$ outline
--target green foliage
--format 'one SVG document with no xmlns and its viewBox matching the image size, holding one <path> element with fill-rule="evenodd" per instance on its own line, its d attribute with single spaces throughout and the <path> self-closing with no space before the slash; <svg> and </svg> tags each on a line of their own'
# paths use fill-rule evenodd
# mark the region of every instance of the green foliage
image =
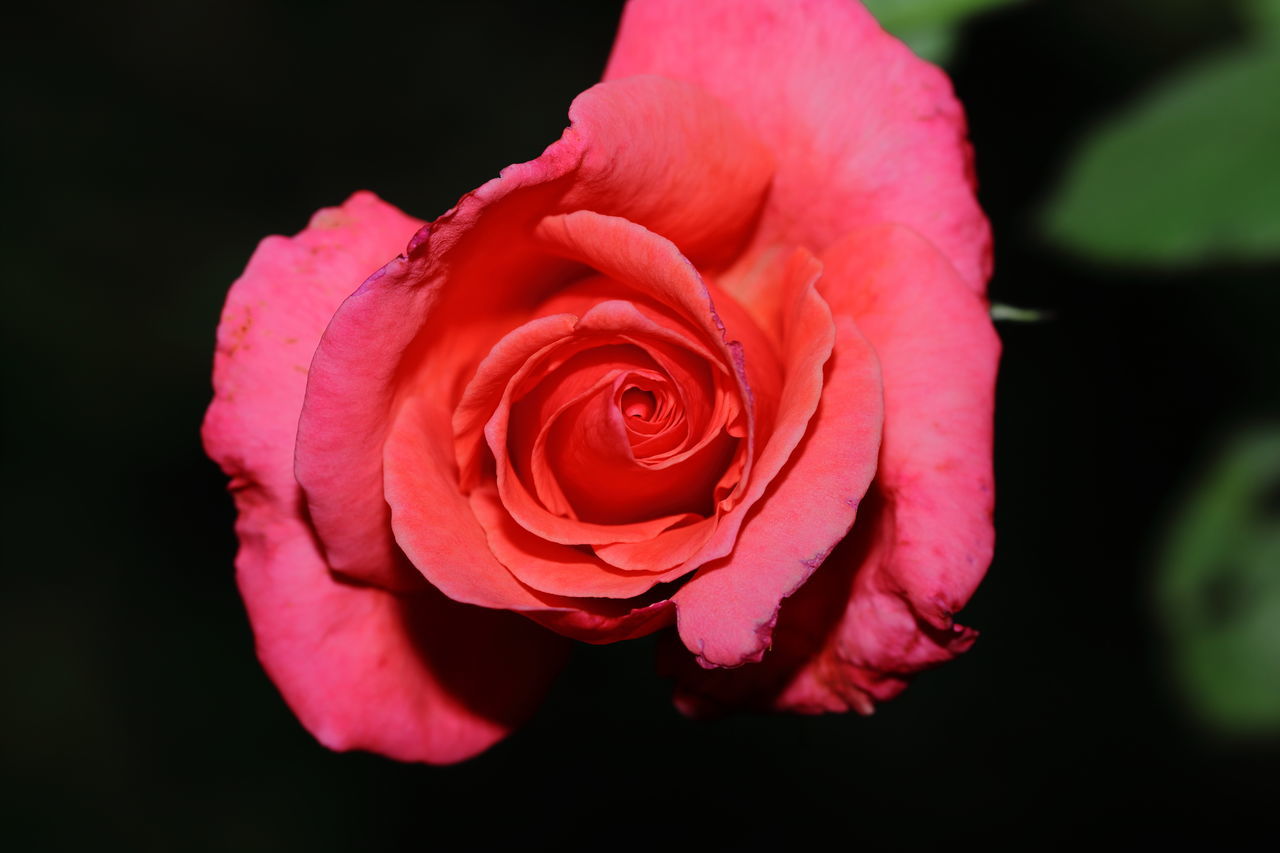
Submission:
<svg viewBox="0 0 1280 853">
<path fill-rule="evenodd" d="M 865 0 L 865 4 L 885 29 L 902 39 L 920 56 L 936 63 L 944 63 L 950 55 L 956 43 L 958 26 L 966 19 L 981 12 L 1021 0 Z"/>
<path fill-rule="evenodd" d="M 1159 579 L 1160 610 L 1171 641 L 1176 675 L 1193 708 L 1207 723 L 1224 732 L 1239 734 L 1280 733 L 1280 505 L 1280 426 L 1241 436 L 1231 443 L 1183 509 L 1167 543 Z"/>
<path fill-rule="evenodd" d="M 1280 40 L 1280 0 L 1250 0 L 1246 4 L 1245 9 L 1246 15 L 1254 29 L 1265 38 L 1273 40 Z"/>
<path fill-rule="evenodd" d="M 1257 29 L 1254 43 L 1201 61 L 1168 79 L 1086 139 L 1047 210 L 1044 227 L 1051 240 L 1078 253 L 1106 262 L 1170 265 L 1223 260 L 1261 260 L 1280 256 L 1280 110 L 1276 106 L 1280 91 L 1280 11 L 1278 0 L 1256 0 L 1248 7 Z"/>
<path fill-rule="evenodd" d="M 1051 313 L 1043 310 L 1020 307 L 998 302 L 993 302 L 990 307 L 990 315 L 993 321 L 1002 322 L 1029 323 L 1043 322 L 1052 318 Z"/>
</svg>

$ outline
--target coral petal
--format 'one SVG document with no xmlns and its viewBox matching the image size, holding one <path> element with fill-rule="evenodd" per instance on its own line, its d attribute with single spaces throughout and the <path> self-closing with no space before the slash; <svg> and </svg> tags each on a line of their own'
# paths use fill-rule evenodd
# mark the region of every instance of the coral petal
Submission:
<svg viewBox="0 0 1280 853">
<path fill-rule="evenodd" d="M 297 476 L 304 489 L 317 534 L 342 567 L 352 575 L 375 580 L 393 575 L 400 558 L 383 492 L 383 445 L 407 384 L 444 402 L 426 413 L 449 421 L 465 382 L 493 343 L 579 268 L 551 254 L 524 234 L 524 222 L 586 207 L 660 229 L 693 258 L 709 262 L 730 257 L 750 232 L 771 174 L 772 160 L 730 111 L 693 86 L 651 76 L 600 84 L 578 97 L 569 111 L 573 126 L 537 160 L 507 168 L 501 176 L 462 198 L 457 207 L 417 234 L 404 254 L 370 277 L 336 312 L 317 349 L 298 430 Z M 437 477 L 457 477 L 451 455 L 419 462 L 444 465 Z M 448 569 L 460 572 L 475 571 L 469 560 Z M 419 571 L 438 577 L 438 567 L 418 566 Z M 643 135 L 632 132 L 639 123 L 648 129 Z M 421 555 L 442 553 L 426 547 Z"/>
<path fill-rule="evenodd" d="M 834 311 L 851 314 L 879 354 L 885 379 L 885 432 L 877 485 L 885 493 L 897 532 L 889 571 L 893 587 L 904 592 L 914 612 L 940 630 L 950 630 L 952 615 L 964 606 L 989 566 L 994 544 L 992 446 L 994 391 L 1000 344 L 984 302 L 966 290 L 949 261 L 925 239 L 906 227 L 889 225 L 861 231 L 838 243 L 824 257 L 833 287 L 822 289 Z"/>
<path fill-rule="evenodd" d="M 703 567 L 676 595 L 680 636 L 704 666 L 735 666 L 760 659 L 769 643 L 781 601 L 805 583 L 854 523 L 857 508 L 875 473 L 883 413 L 881 377 L 875 354 L 850 319 L 842 316 L 837 324 L 836 346 L 827 367 L 821 402 L 808 425 L 807 433 L 784 467 L 748 515 L 730 555 Z"/>
<path fill-rule="evenodd" d="M 298 519 L 278 517 L 274 508 L 248 506 L 251 498 L 238 501 L 243 514 L 238 529 L 245 544 L 237 560 L 238 582 L 253 624 L 258 654 L 266 670 L 305 727 L 331 750 L 365 749 L 403 760 L 443 764 L 459 761 L 483 751 L 520 725 L 534 710 L 567 656 L 567 643 L 513 613 L 486 610 L 452 602 L 428 587 L 416 595 L 399 596 L 376 588 L 333 581 L 309 531 Z"/>
<path fill-rule="evenodd" d="M 493 614 L 447 601 L 413 573 L 406 578 L 383 578 L 391 586 L 408 580 L 417 592 L 404 596 L 336 580 L 308 525 L 301 492 L 293 474 L 295 431 L 307 381 L 306 363 L 334 309 L 367 270 L 393 251 L 418 224 L 368 193 L 358 193 L 341 207 L 319 211 L 306 231 L 293 238 L 267 237 L 229 294 L 215 359 L 215 397 L 202 428 L 207 451 L 230 476 L 239 514 L 237 576 L 264 667 L 305 726 L 331 749 L 369 749 L 405 760 L 447 763 L 481 752 L 528 716 L 564 660 L 564 644 L 512 614 Z"/>
<path fill-rule="evenodd" d="M 990 270 L 990 230 L 974 198 L 971 159 L 964 116 L 945 74 L 886 33 L 860 3 L 838 0 L 633 0 L 627 5 L 605 79 L 653 73 L 696 84 L 734 108 L 751 130 L 776 153 L 778 166 L 755 245 L 801 244 L 819 253 L 852 229 L 882 222 L 901 222 L 921 232 L 950 258 L 972 289 L 982 291 Z"/>
<path fill-rule="evenodd" d="M 900 226 L 883 226 L 852 234 L 824 255 L 827 273 L 819 285 L 836 315 L 852 316 L 876 349 L 884 379 L 885 419 L 878 473 L 853 531 L 800 590 L 782 606 L 771 652 L 758 665 L 725 672 L 704 672 L 666 655 L 678 681 L 677 705 L 698 715 L 743 704 L 806 712 L 857 710 L 863 713 L 902 690 L 915 672 L 948 660 L 972 646 L 976 634 L 952 623 L 952 614 L 963 607 L 987 568 L 992 552 L 992 413 L 999 344 L 986 309 L 942 254 L 914 231 Z"/>
</svg>

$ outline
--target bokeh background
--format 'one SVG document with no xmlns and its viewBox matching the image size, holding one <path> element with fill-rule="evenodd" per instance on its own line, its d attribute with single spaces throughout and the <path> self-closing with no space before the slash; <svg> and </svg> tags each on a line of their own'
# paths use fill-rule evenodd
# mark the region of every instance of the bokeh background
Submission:
<svg viewBox="0 0 1280 853">
<path fill-rule="evenodd" d="M 883 23 L 948 68 L 970 117 L 983 203 L 996 229 L 996 274 L 991 286 L 1005 346 L 997 412 L 998 554 L 963 620 L 983 632 L 970 654 L 929 674 L 871 718 L 742 716 L 698 724 L 679 717 L 652 665 L 653 639 L 581 649 L 528 727 L 484 756 L 452 769 L 400 765 L 371 755 L 327 753 L 297 723 L 255 661 L 250 631 L 233 583 L 233 514 L 222 476 L 198 446 L 216 324 L 225 292 L 262 235 L 298 231 L 312 212 L 362 187 L 429 219 L 507 164 L 531 158 L 560 133 L 569 100 L 599 78 L 620 12 L 620 2 L 127 0 L 101 4 L 54 3 L 5 28 L 5 187 L 3 351 L 6 585 L 0 615 L 4 667 L 0 727 L 6 783 L 1 833 L 20 849 L 259 850 L 639 848 L 697 843 L 721 849 L 793 849 L 830 833 L 852 849 L 920 849 L 954 841 L 1035 848 L 1093 841 L 1212 843 L 1215 849 L 1276 849 L 1280 767 L 1280 6 L 1270 0 L 877 0 Z"/>
</svg>

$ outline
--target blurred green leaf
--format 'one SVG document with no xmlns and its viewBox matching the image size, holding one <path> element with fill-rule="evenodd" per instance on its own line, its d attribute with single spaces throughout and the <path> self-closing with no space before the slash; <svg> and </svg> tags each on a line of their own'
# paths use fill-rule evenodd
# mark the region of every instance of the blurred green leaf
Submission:
<svg viewBox="0 0 1280 853">
<path fill-rule="evenodd" d="M 973 15 L 1018 0 L 865 0 L 865 4 L 886 29 L 907 29 L 926 28 L 939 25 L 953 24 Z"/>
<path fill-rule="evenodd" d="M 1280 0 L 1248 0 L 1245 4 L 1246 14 L 1254 30 L 1262 36 L 1273 41 L 1280 40 Z"/>
<path fill-rule="evenodd" d="M 1051 201 L 1044 224 L 1049 236 L 1061 245 L 1099 260 L 1126 263 L 1172 264 L 1224 259 L 1252 260 L 1280 256 L 1280 108 L 1280 43 L 1262 43 L 1207 60 L 1173 77 L 1088 138 L 1076 156 L 1056 197 Z"/>
<path fill-rule="evenodd" d="M 1036 323 L 1052 319 L 1052 313 L 1039 309 L 1020 307 L 998 302 L 992 302 L 990 308 L 990 315 L 992 320 L 998 322 Z"/>
<path fill-rule="evenodd" d="M 865 0 L 865 4 L 886 30 L 903 40 L 920 56 L 935 63 L 944 63 L 956 45 L 958 26 L 967 18 L 993 8 L 1022 0 Z"/>
<path fill-rule="evenodd" d="M 1237 437 L 1225 450 L 1183 508 L 1167 542 L 1158 577 L 1158 603 L 1172 646 L 1172 662 L 1180 684 L 1196 713 L 1217 730 L 1234 734 L 1280 734 L 1280 426 Z"/>
</svg>

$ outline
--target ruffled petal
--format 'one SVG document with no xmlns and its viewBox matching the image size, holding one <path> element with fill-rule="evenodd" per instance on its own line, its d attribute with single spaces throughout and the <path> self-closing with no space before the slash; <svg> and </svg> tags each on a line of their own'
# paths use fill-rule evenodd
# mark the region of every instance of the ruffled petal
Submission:
<svg viewBox="0 0 1280 853">
<path fill-rule="evenodd" d="M 242 547 L 237 560 L 238 582 L 252 621 L 260 661 L 302 723 L 324 745 L 334 750 L 365 749 L 400 760 L 445 764 L 460 761 L 485 750 L 523 723 L 539 703 L 567 657 L 568 642 L 515 614 L 470 607 L 449 600 L 428 587 L 418 594 L 399 596 L 374 587 L 349 585 L 332 579 L 310 530 L 295 517 L 280 514 L 285 508 L 264 503 L 252 490 L 237 493 Z"/>
<path fill-rule="evenodd" d="M 754 465 L 728 471 L 740 483 L 722 503 L 725 510 L 715 521 L 714 529 L 687 558 L 693 567 L 714 564 L 732 552 L 741 528 L 750 511 L 786 463 L 803 436 L 821 398 L 823 366 L 832 352 L 835 334 L 829 311 L 813 285 L 822 267 L 806 250 L 798 249 L 790 258 L 772 268 L 765 276 L 769 280 L 768 289 L 787 293 L 781 304 L 791 303 L 784 316 L 800 332 L 788 339 L 768 342 L 761 332 L 751 351 L 736 346 L 735 353 L 748 374 L 762 352 L 770 352 L 777 361 L 780 388 L 767 397 L 758 394 L 754 396 L 755 412 L 768 411 L 768 417 L 757 420 L 751 457 L 745 457 Z M 755 327 L 747 312 L 739 308 L 726 314 L 736 314 L 738 322 Z M 737 306 L 736 300 L 726 297 L 721 304 Z"/>
<path fill-rule="evenodd" d="M 450 428 L 438 403 L 419 396 L 406 399 L 400 407 L 385 445 L 386 463 L 385 494 L 397 543 L 432 584 L 456 601 L 492 608 L 524 611 L 572 608 L 572 602 L 559 601 L 553 596 L 542 595 L 517 581 L 494 556 L 486 544 L 485 532 L 472 511 L 467 498 L 459 491 L 452 463 L 453 451 Z"/>
<path fill-rule="evenodd" d="M 350 557 L 343 570 L 371 580 L 385 577 L 396 549 L 383 489 L 382 450 L 402 392 L 433 395 L 445 404 L 425 414 L 449 421 L 466 382 L 494 342 L 525 319 L 541 301 L 581 273 L 580 265 L 551 255 L 533 239 L 532 226 L 540 217 L 583 208 L 625 217 L 666 234 L 692 258 L 711 265 L 735 255 L 753 224 L 771 174 L 772 160 L 730 111 L 692 86 L 658 78 L 644 77 L 602 84 L 578 97 L 569 111 L 573 126 L 537 160 L 508 168 L 500 177 L 462 198 L 457 207 L 418 233 L 403 255 L 375 274 L 337 310 L 317 351 L 298 432 L 297 477 L 304 488 L 317 531 L 327 549 Z M 469 513 L 466 497 L 456 490 L 440 504 L 441 518 L 455 519 Z M 456 477 L 451 457 L 440 457 L 441 476 Z"/>
<path fill-rule="evenodd" d="M 675 596 L 681 638 L 703 666 L 731 667 L 760 660 L 769 644 L 782 600 L 804 584 L 848 531 L 876 469 L 884 410 L 879 366 L 874 352 L 848 316 L 836 318 L 833 350 L 823 345 L 832 336 L 832 318 L 813 286 L 816 265 L 802 255 L 792 259 L 789 270 L 776 277 L 792 304 L 782 315 L 781 346 L 787 361 L 787 381 L 779 410 L 784 420 L 775 432 L 775 441 L 785 445 L 775 451 L 786 463 L 748 515 L 730 555 L 705 565 Z M 766 454 L 761 467 L 770 465 Z"/>
<path fill-rule="evenodd" d="M 914 612 L 940 630 L 952 630 L 951 616 L 963 607 L 988 569 L 994 547 L 992 446 L 994 395 L 1000 345 L 984 301 L 968 292 L 947 259 L 922 236 L 905 227 L 889 225 L 852 234 L 823 255 L 831 287 L 819 284 L 834 312 L 850 314 L 878 353 L 884 375 L 886 424 L 877 485 L 884 494 L 897 532 L 890 566 L 891 587 L 904 593 Z"/>
<path fill-rule="evenodd" d="M 972 165 L 963 113 L 944 72 L 921 60 L 896 39 L 886 34 L 860 3 L 838 0 L 633 0 L 627 5 L 605 78 L 611 80 L 638 74 L 658 74 L 698 85 L 731 106 L 776 155 L 778 167 L 755 245 L 801 244 L 819 253 L 852 229 L 884 222 L 902 222 L 921 232 L 947 255 L 973 290 L 983 292 L 990 270 L 990 230 L 974 198 Z"/>
<path fill-rule="evenodd" d="M 211 456 L 239 469 L 283 499 L 295 488 L 292 453 L 310 363 L 324 328 L 339 304 L 375 269 L 392 257 L 422 223 L 365 191 L 352 196 L 342 207 L 324 209 L 314 215 L 308 228 L 292 238 L 266 237 L 229 293 L 219 330 L 214 379 L 217 397 L 206 418 L 203 434 Z M 419 574 L 390 551 L 383 555 L 374 582 L 397 590 L 421 587 Z M 336 551 L 330 567 L 342 573 L 346 566 L 342 553 Z"/>
<path fill-rule="evenodd" d="M 602 600 L 586 600 L 582 608 L 569 612 L 547 611 L 526 614 L 536 622 L 570 638 L 594 644 L 607 644 L 641 637 L 670 626 L 674 617 L 674 605 L 668 598 L 650 602 Z"/>
<path fill-rule="evenodd" d="M 524 585 L 547 594 L 574 597 L 575 603 L 582 604 L 580 598 L 630 599 L 645 593 L 660 583 L 671 580 L 688 571 L 682 567 L 664 572 L 628 572 L 603 563 L 595 556 L 573 547 L 547 540 L 527 531 L 512 518 L 492 485 L 476 488 L 470 495 L 471 505 L 486 534 L 489 546 L 494 555 Z"/>
<path fill-rule="evenodd" d="M 333 310 L 366 271 L 388 255 L 418 224 L 368 193 L 358 193 L 341 207 L 319 211 L 305 231 L 293 238 L 267 237 L 230 291 L 219 332 L 214 376 L 215 396 L 202 429 L 207 451 L 229 475 L 239 514 L 237 576 L 264 667 L 302 723 L 330 749 L 368 749 L 404 760 L 449 763 L 483 751 L 515 727 L 531 712 L 564 659 L 564 643 L 513 614 L 495 614 L 447 601 L 412 573 L 415 594 L 402 596 L 336 581 L 308 525 L 299 488 L 293 477 L 293 440 L 306 382 L 306 365 Z"/>
<path fill-rule="evenodd" d="M 574 322 L 561 328 L 562 313 L 537 318 L 509 334 L 480 365 L 453 420 L 462 447 L 473 443 L 476 423 L 492 411 L 484 430 L 504 504 L 523 527 L 550 541 L 569 545 L 649 541 L 669 527 L 695 518 L 686 508 L 662 506 L 676 474 L 691 482 L 700 457 L 731 452 L 734 442 L 722 433 L 722 420 L 732 417 L 735 407 L 708 419 L 705 398 L 721 399 L 729 368 L 707 363 L 711 350 L 646 316 L 631 302 L 614 300 L 597 303 Z M 613 401 L 612 385 L 635 369 L 659 371 L 666 366 L 686 381 L 690 418 L 706 435 L 689 435 L 683 451 L 659 460 L 638 461 L 621 425 L 610 421 L 622 419 Z M 631 500 L 613 500 L 618 515 L 629 510 L 634 518 L 598 519 L 611 509 L 609 489 L 627 487 L 634 493 Z M 473 488 L 475 464 L 463 458 L 463 488 Z M 605 410 L 587 418 L 582 410 L 590 404 Z M 557 436 L 568 424 L 570 435 Z M 713 482 L 704 491 L 711 495 Z"/>
<path fill-rule="evenodd" d="M 509 333 L 492 348 L 478 367 L 452 417 L 455 449 L 460 473 L 460 484 L 463 490 L 470 490 L 480 481 L 486 450 L 484 438 L 485 426 L 501 403 L 511 379 L 521 368 L 547 348 L 569 337 L 576 327 L 578 318 L 570 314 L 556 314 L 535 319 Z"/>
<path fill-rule="evenodd" d="M 784 603 L 773 637 L 773 649 L 760 664 L 726 672 L 707 672 L 666 657 L 678 680 L 677 703 L 689 713 L 706 713 L 743 704 L 807 712 L 856 710 L 869 714 L 874 704 L 901 692 L 914 672 L 944 662 L 970 647 L 976 634 L 952 622 L 986 571 L 993 549 L 992 411 L 999 344 L 986 309 L 944 257 L 920 235 L 900 226 L 884 226 L 849 236 L 823 257 L 827 272 L 820 285 L 836 315 L 851 316 L 872 343 L 881 362 L 885 393 L 884 433 L 876 479 L 852 532 L 805 585 Z"/>
</svg>

